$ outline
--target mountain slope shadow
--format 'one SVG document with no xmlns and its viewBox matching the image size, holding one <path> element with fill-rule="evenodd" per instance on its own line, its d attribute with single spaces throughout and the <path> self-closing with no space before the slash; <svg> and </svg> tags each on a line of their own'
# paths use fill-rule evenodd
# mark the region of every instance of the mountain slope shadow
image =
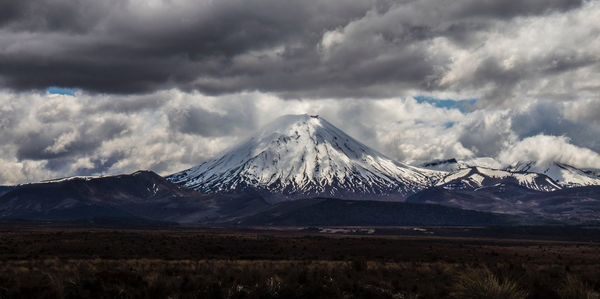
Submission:
<svg viewBox="0 0 600 299">
<path fill-rule="evenodd" d="M 522 219 L 514 216 L 481 212 L 430 204 L 420 204 L 396 202 L 375 201 L 346 200 L 327 198 L 317 198 L 309 200 L 293 201 L 280 203 L 265 211 L 230 223 L 236 225 L 296 226 L 404 226 L 417 225 L 440 226 L 471 226 L 510 225 L 522 223 Z"/>
<path fill-rule="evenodd" d="M 195 223 L 212 219 L 227 219 L 244 216 L 269 206 L 261 197 L 255 194 L 231 195 L 208 195 L 185 189 L 168 181 L 152 171 L 139 171 L 131 174 L 102 177 L 76 177 L 15 186 L 0 197 L 0 219 L 15 219 L 41 221 L 73 221 L 107 219 L 139 219 L 183 223 Z"/>
</svg>

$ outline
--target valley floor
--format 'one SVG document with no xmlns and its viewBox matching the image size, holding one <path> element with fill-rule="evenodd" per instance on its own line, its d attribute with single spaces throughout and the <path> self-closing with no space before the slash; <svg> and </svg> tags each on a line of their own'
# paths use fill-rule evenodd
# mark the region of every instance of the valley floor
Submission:
<svg viewBox="0 0 600 299">
<path fill-rule="evenodd" d="M 600 289 L 600 244 L 588 240 L 598 240 L 593 230 L 577 241 L 565 241 L 573 232 L 551 229 L 560 233 L 551 241 L 522 239 L 531 235 L 540 235 L 539 229 L 519 229 L 512 232 L 496 231 L 495 238 L 483 238 L 489 231 L 482 229 L 448 228 L 400 228 L 383 230 L 360 228 L 328 230 L 244 230 L 222 229 L 113 229 L 53 228 L 2 226 L 0 230 L 0 298 L 84 298 L 89 297 L 120 298 L 440 298 L 461 298 L 481 292 L 496 292 L 497 298 L 576 298 L 583 294 L 594 296 Z"/>
</svg>

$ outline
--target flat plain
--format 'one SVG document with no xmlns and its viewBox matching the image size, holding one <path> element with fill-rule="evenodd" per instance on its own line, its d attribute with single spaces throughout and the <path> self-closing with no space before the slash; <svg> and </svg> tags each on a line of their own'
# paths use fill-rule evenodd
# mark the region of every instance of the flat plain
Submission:
<svg viewBox="0 0 600 299">
<path fill-rule="evenodd" d="M 0 230 L 0 298 L 78 298 L 93 297 L 116 298 L 411 298 L 427 298 L 466 297 L 469 278 L 490 278 L 484 283 L 512 284 L 517 298 L 566 298 L 574 292 L 595 296 L 600 288 L 600 235 L 596 229 L 534 228 L 505 229 L 463 228 L 419 228 L 251 229 L 145 228 L 127 229 L 23 226 L 15 227 L 6 224 Z M 572 230 L 579 230 L 575 241 Z"/>
</svg>

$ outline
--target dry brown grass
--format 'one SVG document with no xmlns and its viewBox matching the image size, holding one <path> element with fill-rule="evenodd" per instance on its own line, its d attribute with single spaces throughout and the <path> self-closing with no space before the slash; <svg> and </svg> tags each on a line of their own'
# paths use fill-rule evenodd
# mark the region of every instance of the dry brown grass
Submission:
<svg viewBox="0 0 600 299">
<path fill-rule="evenodd" d="M 523 299 L 527 297 L 528 293 L 524 290 L 514 281 L 507 279 L 501 279 L 495 274 L 490 271 L 486 266 L 480 269 L 474 269 L 460 275 L 458 281 L 454 287 L 453 296 L 457 298 L 470 299 Z"/>
<path fill-rule="evenodd" d="M 567 276 L 562 286 L 558 289 L 558 294 L 561 299 L 599 299 L 600 297 L 599 293 L 595 291 L 588 285 L 577 278 L 573 275 L 567 275 Z"/>
<path fill-rule="evenodd" d="M 0 298 L 288 298 L 420 298 L 504 298 L 595 298 L 600 287 L 600 246 L 593 244 L 534 243 L 510 241 L 429 239 L 317 237 L 313 236 L 233 235 L 160 232 L 124 232 L 0 233 Z"/>
<path fill-rule="evenodd" d="M 0 264 L 0 298 L 219 298 L 446 298 L 450 297 L 459 298 L 597 298 L 593 287 L 571 277 L 561 268 L 532 265 L 515 268 L 505 264 L 497 264 L 493 270 L 484 265 L 469 265 L 468 272 L 464 271 L 466 265 L 449 263 L 391 262 L 298 261 L 246 260 L 168 260 L 146 259 L 112 260 L 99 259 L 77 260 L 45 259 L 46 260 L 6 261 Z M 597 273 L 593 266 L 577 268 L 580 272 Z M 521 277 L 518 281 L 514 279 L 515 275 Z"/>
</svg>

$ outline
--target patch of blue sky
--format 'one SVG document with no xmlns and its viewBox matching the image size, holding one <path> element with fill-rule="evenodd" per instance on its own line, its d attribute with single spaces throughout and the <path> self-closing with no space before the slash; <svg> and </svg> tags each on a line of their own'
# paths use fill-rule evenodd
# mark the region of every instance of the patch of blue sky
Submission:
<svg viewBox="0 0 600 299">
<path fill-rule="evenodd" d="M 66 95 L 71 96 L 75 96 L 77 92 L 77 89 L 71 88 L 51 87 L 50 86 L 47 90 L 47 93 L 50 94 Z"/>
<path fill-rule="evenodd" d="M 434 97 L 426 96 L 414 96 L 415 100 L 419 103 L 426 103 L 436 107 L 447 109 L 457 109 L 462 112 L 466 113 L 474 110 L 477 100 L 475 99 L 462 99 L 458 100 L 450 99 L 439 99 Z"/>
</svg>

